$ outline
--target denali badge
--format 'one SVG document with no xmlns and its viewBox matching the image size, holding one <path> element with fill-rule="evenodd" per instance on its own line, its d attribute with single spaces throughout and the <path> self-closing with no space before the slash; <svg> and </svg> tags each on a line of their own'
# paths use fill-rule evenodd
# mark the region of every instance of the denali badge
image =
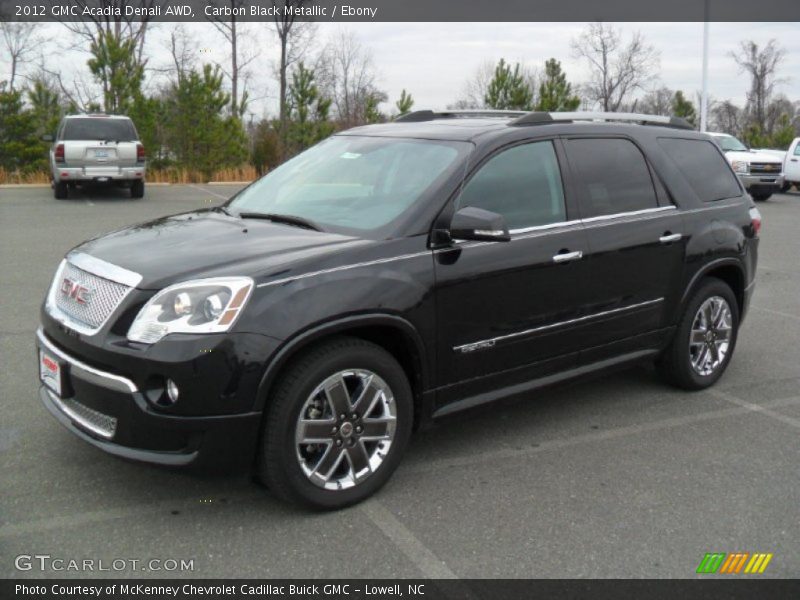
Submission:
<svg viewBox="0 0 800 600">
<path fill-rule="evenodd" d="M 88 304 L 91 298 L 92 291 L 77 282 L 65 277 L 62 282 L 60 290 L 61 294 L 71 299 L 80 304 L 84 305 Z"/>
</svg>

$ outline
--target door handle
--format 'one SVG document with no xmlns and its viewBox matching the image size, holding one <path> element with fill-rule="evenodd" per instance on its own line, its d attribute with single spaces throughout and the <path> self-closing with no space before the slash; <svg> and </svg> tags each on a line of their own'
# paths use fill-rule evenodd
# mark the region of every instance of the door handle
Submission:
<svg viewBox="0 0 800 600">
<path fill-rule="evenodd" d="M 682 239 L 682 234 L 678 233 L 672 234 L 666 233 L 660 237 L 659 241 L 664 244 L 678 241 Z"/>
<path fill-rule="evenodd" d="M 798 159 L 794 158 L 791 158 L 790 161 L 793 162 L 798 162 Z"/>
<path fill-rule="evenodd" d="M 573 251 L 571 252 L 564 252 L 556 254 L 552 259 L 554 263 L 564 263 L 582 259 L 582 251 Z"/>
</svg>

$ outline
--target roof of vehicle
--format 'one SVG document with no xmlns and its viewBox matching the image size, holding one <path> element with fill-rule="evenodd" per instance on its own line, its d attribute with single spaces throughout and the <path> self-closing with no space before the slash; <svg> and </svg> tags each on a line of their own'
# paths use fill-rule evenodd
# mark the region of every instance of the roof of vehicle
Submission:
<svg viewBox="0 0 800 600">
<path fill-rule="evenodd" d="M 356 127 L 340 133 L 339 135 L 356 135 L 474 142 L 480 139 L 492 138 L 523 130 L 530 132 L 554 133 L 558 134 L 576 132 L 607 133 L 624 131 L 633 135 L 638 131 L 656 129 L 666 134 L 670 132 L 684 136 L 688 134 L 699 135 L 685 120 L 669 117 L 623 113 L 553 113 L 514 111 L 450 111 L 439 113 L 420 111 L 401 116 L 393 122 Z"/>
<path fill-rule="evenodd" d="M 735 136 L 726 133 L 716 132 L 705 132 L 709 135 L 715 137 L 733 137 Z"/>
<path fill-rule="evenodd" d="M 101 113 L 83 113 L 81 114 L 66 115 L 64 118 L 66 119 L 85 118 L 97 118 L 120 119 L 125 119 L 130 120 L 130 117 L 123 115 L 117 115 Z"/>
</svg>

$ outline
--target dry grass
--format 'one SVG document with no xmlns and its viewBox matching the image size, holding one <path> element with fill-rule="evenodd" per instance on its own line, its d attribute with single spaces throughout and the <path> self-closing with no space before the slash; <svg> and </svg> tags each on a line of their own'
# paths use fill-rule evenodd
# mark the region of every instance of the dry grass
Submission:
<svg viewBox="0 0 800 600">
<path fill-rule="evenodd" d="M 153 183 L 204 183 L 205 179 L 200 173 L 178 168 L 148 169 L 146 181 Z M 0 167 L 0 184 L 46 184 L 50 182 L 50 174 L 44 171 L 39 171 L 26 173 L 16 172 L 7 172 Z M 254 168 L 248 164 L 237 168 L 222 169 L 214 174 L 210 180 L 212 182 L 231 182 L 236 181 L 249 182 L 257 178 L 257 174 Z"/>
</svg>

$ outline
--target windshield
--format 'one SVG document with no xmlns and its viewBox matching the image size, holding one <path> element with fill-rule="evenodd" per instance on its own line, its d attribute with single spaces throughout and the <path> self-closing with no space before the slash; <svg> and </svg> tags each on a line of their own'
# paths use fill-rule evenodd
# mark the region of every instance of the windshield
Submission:
<svg viewBox="0 0 800 600">
<path fill-rule="evenodd" d="M 75 118 L 66 120 L 62 137 L 64 141 L 99 140 L 128 141 L 137 141 L 137 135 L 132 122 L 128 119 L 115 119 L 100 117 L 89 117 L 85 118 Z"/>
<path fill-rule="evenodd" d="M 324 228 L 363 231 L 380 229 L 398 217 L 456 168 L 458 158 L 471 148 L 468 143 L 397 138 L 334 136 L 313 147 L 282 165 L 238 194 L 227 207 L 239 213 L 263 213 L 289 215 L 308 220 Z"/>
<path fill-rule="evenodd" d="M 719 144 L 723 151 L 746 151 L 749 149 L 745 145 L 736 138 L 732 136 L 714 136 L 715 141 Z"/>
</svg>

